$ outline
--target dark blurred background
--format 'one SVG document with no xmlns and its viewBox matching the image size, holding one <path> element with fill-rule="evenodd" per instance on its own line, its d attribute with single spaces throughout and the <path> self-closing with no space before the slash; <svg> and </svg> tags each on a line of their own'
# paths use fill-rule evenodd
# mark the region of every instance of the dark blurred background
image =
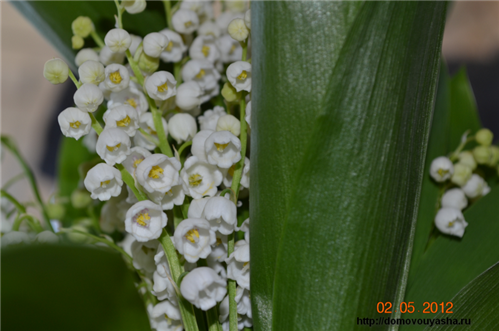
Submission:
<svg viewBox="0 0 499 331">
<path fill-rule="evenodd" d="M 53 57 L 60 57 L 57 51 L 7 2 L 1 1 L 1 5 L 2 48 L 1 133 L 13 136 L 17 142 L 21 151 L 35 171 L 44 198 L 47 199 L 53 193 L 57 150 L 62 136 L 57 121 L 57 115 L 65 108 L 73 105 L 72 99 L 75 89 L 70 79 L 64 84 L 56 86 L 50 84 L 42 77 L 43 63 Z M 451 4 L 443 44 L 443 54 L 452 75 L 462 66 L 466 66 L 476 98 L 482 124 L 493 131 L 498 142 L 499 132 L 499 2 L 486 1 L 477 1 L 467 2 L 462 1 Z M 1 173 L 3 182 L 21 172 L 17 164 L 8 153 L 4 153 Z M 10 190 L 12 194 L 24 201 L 30 198 L 31 193 L 26 182 L 22 181 Z"/>
</svg>

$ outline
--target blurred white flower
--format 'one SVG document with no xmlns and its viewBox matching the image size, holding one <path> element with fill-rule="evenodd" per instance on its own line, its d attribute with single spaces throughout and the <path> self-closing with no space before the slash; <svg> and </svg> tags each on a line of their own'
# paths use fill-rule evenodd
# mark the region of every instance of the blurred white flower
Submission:
<svg viewBox="0 0 499 331">
<path fill-rule="evenodd" d="M 459 237 L 462 237 L 468 224 L 465 220 L 463 215 L 460 210 L 453 208 L 441 208 L 438 212 L 435 218 L 435 225 L 442 233 L 452 235 Z"/>
</svg>

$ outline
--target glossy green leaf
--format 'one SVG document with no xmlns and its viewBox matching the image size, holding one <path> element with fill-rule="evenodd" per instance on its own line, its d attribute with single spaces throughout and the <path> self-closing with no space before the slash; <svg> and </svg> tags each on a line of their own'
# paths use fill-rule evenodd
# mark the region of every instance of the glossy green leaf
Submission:
<svg viewBox="0 0 499 331">
<path fill-rule="evenodd" d="M 256 2 L 252 5 L 253 72 L 251 178 L 251 284 L 255 330 L 349 330 L 363 327 L 354 325 L 356 317 L 375 316 L 378 301 L 398 302 L 403 298 L 410 257 L 432 109 L 434 101 L 446 4 L 441 2 L 362 2 Z"/>
<path fill-rule="evenodd" d="M 13 1 L 12 3 L 52 44 L 62 55 L 68 63 L 74 68 L 74 58 L 76 51 L 71 48 L 72 31 L 71 26 L 72 21 L 79 16 L 86 16 L 91 18 L 95 26 L 97 33 L 103 38 L 108 30 L 114 28 L 115 22 L 116 7 L 113 1 Z M 151 32 L 157 32 L 166 27 L 166 21 L 162 3 L 159 1 L 148 1 L 146 10 L 141 13 L 133 15 L 125 13 L 123 18 L 124 28 L 131 33 L 137 34 L 143 36 Z M 95 47 L 95 44 L 89 36 L 85 41 L 85 47 Z"/>
<path fill-rule="evenodd" d="M 150 330 L 148 318 L 143 304 L 134 285 L 132 275 L 119 255 L 104 250 L 79 246 L 43 246 L 42 245 L 2 249 L 2 330 L 72 330 L 97 331 Z"/>
<path fill-rule="evenodd" d="M 438 313 L 435 318 L 440 320 L 450 318 L 455 319 L 463 325 L 437 325 L 431 328 L 428 327 L 424 330 L 465 330 L 469 331 L 496 330 L 499 323 L 499 315 L 497 312 L 499 309 L 499 264 L 496 264 L 468 284 L 451 299 L 453 305 L 452 314 Z"/>
</svg>

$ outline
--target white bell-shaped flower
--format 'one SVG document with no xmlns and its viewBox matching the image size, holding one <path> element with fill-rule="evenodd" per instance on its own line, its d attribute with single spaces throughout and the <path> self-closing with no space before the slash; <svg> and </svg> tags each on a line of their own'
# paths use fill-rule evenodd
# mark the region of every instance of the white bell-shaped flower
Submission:
<svg viewBox="0 0 499 331">
<path fill-rule="evenodd" d="M 181 167 L 180 163 L 176 158 L 167 156 L 162 154 L 154 154 L 147 157 L 137 166 L 136 173 L 137 180 L 144 189 L 149 193 L 160 192 L 164 194 L 171 190 L 173 186 L 179 185 L 179 175 L 178 173 Z"/>
<path fill-rule="evenodd" d="M 67 108 L 58 115 L 58 122 L 60 126 L 62 132 L 64 136 L 69 137 L 75 138 L 77 140 L 91 131 L 91 119 L 87 112 L 82 111 L 77 108 L 71 107 Z"/>
<path fill-rule="evenodd" d="M 452 235 L 459 237 L 462 237 L 468 224 L 465 220 L 463 215 L 460 210 L 453 208 L 441 208 L 438 212 L 435 218 L 435 225 L 442 233 Z"/>
<path fill-rule="evenodd" d="M 187 159 L 184 164 L 184 168 L 181 171 L 181 178 L 185 194 L 189 195 L 195 199 L 199 199 L 205 196 L 214 196 L 217 192 L 217 188 L 221 183 L 223 179 L 223 176 L 221 172 L 216 166 L 199 161 L 195 155 Z"/>
<path fill-rule="evenodd" d="M 11 231 L 7 233 L 6 233 L 2 236 L 1 245 L 3 247 L 19 245 L 27 245 L 31 244 L 31 240 L 28 234 L 24 232 L 18 231 Z"/>
<path fill-rule="evenodd" d="M 188 218 L 204 218 L 204 213 L 203 215 L 204 208 L 206 204 L 210 198 L 202 198 L 200 199 L 194 199 L 192 200 L 188 210 Z"/>
<path fill-rule="evenodd" d="M 78 70 L 80 81 L 83 83 L 90 83 L 98 86 L 102 82 L 105 80 L 105 69 L 102 63 L 92 60 L 88 60 L 79 66 Z"/>
<path fill-rule="evenodd" d="M 181 184 L 179 185 L 173 186 L 170 190 L 165 193 L 159 192 L 149 193 L 148 195 L 150 199 L 161 206 L 163 210 L 169 210 L 173 209 L 174 205 L 178 205 L 179 206 L 183 204 L 185 198 L 185 194 Z"/>
<path fill-rule="evenodd" d="M 160 57 L 161 54 L 168 45 L 169 44 L 169 40 L 167 36 L 163 34 L 154 32 L 145 36 L 143 42 L 143 49 L 144 53 L 150 56 L 155 58 Z"/>
<path fill-rule="evenodd" d="M 235 135 L 236 137 L 240 135 L 240 122 L 235 116 L 228 114 L 227 114 L 220 116 L 220 117 L 217 122 L 216 131 L 228 131 Z"/>
<path fill-rule="evenodd" d="M 201 103 L 201 99 L 204 94 L 204 92 L 197 82 L 193 81 L 189 81 L 180 85 L 177 90 L 177 93 L 175 101 L 177 106 L 181 109 L 187 111 L 191 110 L 198 107 Z"/>
<path fill-rule="evenodd" d="M 222 106 L 215 106 L 212 110 L 208 110 L 203 113 L 203 115 L 199 116 L 198 119 L 200 127 L 200 130 L 209 130 L 216 131 L 217 127 L 217 123 L 219 118 L 227 114 Z"/>
<path fill-rule="evenodd" d="M 50 231 L 42 231 L 36 235 L 33 241 L 34 243 L 45 244 L 55 244 L 59 243 L 59 238 L 54 232 Z"/>
<path fill-rule="evenodd" d="M 467 197 L 472 199 L 477 197 L 486 195 L 490 192 L 490 188 L 483 178 L 477 174 L 473 174 L 466 184 L 462 187 L 463 192 L 465 193 Z"/>
<path fill-rule="evenodd" d="M 179 223 L 175 230 L 174 237 L 174 244 L 179 253 L 183 255 L 187 261 L 192 263 L 197 262 L 200 258 L 204 259 L 212 252 L 211 247 L 216 241 L 216 237 L 214 231 L 211 230 L 210 225 L 205 219 L 192 219 L 188 218 Z"/>
<path fill-rule="evenodd" d="M 227 266 L 227 277 L 236 281 L 238 285 L 248 290 L 250 289 L 250 264 L 249 266 L 250 256 L 249 244 L 245 240 L 241 240 L 236 242 L 235 246 L 234 251 L 226 260 Z"/>
<path fill-rule="evenodd" d="M 89 61 L 87 60 L 99 61 L 99 57 L 97 53 L 97 52 L 90 48 L 85 48 L 80 50 L 77 54 L 75 58 L 75 63 L 77 67 L 81 66 L 84 62 Z"/>
<path fill-rule="evenodd" d="M 434 159 L 431 164 L 430 169 L 430 174 L 433 179 L 437 182 L 443 182 L 451 178 L 454 172 L 454 167 L 452 163 L 449 158 L 442 156 Z"/>
<path fill-rule="evenodd" d="M 204 21 L 199 27 L 197 32 L 199 36 L 211 36 L 217 39 L 221 36 L 221 30 L 219 26 L 213 21 L 209 20 Z"/>
<path fill-rule="evenodd" d="M 145 271 L 149 276 L 156 270 L 156 266 L 154 258 L 157 250 L 158 250 L 159 242 L 156 240 L 144 241 L 140 241 L 134 240 L 131 244 L 131 255 L 133 258 L 133 265 L 136 269 Z"/>
<path fill-rule="evenodd" d="M 196 81 L 204 91 L 208 91 L 213 89 L 218 86 L 218 81 L 221 76 L 212 63 L 206 60 L 199 59 L 195 59 L 187 62 L 184 66 L 182 70 L 182 77 L 185 82 Z"/>
<path fill-rule="evenodd" d="M 199 59 L 206 60 L 212 63 L 220 59 L 220 52 L 216 44 L 214 36 L 206 36 L 200 35 L 195 38 L 189 50 L 189 56 L 193 59 Z"/>
<path fill-rule="evenodd" d="M 84 180 L 84 186 L 91 194 L 91 199 L 98 199 L 102 201 L 108 200 L 112 197 L 116 197 L 120 195 L 123 183 L 122 177 L 120 171 L 104 163 L 99 163 L 88 171 Z"/>
<path fill-rule="evenodd" d="M 228 35 L 224 35 L 216 40 L 216 43 L 220 52 L 220 58 L 223 63 L 231 63 L 240 60 L 242 56 L 242 48 L 238 41 L 234 40 L 233 38 Z"/>
<path fill-rule="evenodd" d="M 165 62 L 179 62 L 182 58 L 184 52 L 186 51 L 187 47 L 185 46 L 181 36 L 177 33 L 173 31 L 168 29 L 160 30 L 160 33 L 166 36 L 170 40 L 162 53 L 161 52 L 160 58 Z"/>
<path fill-rule="evenodd" d="M 180 331 L 184 329 L 181 318 L 181 314 L 179 308 L 172 304 L 170 301 L 166 300 L 159 303 L 155 305 L 151 313 L 151 317 L 156 321 L 155 330 L 158 331 Z"/>
<path fill-rule="evenodd" d="M 166 71 L 160 71 L 156 72 L 146 79 L 145 84 L 145 88 L 150 97 L 155 100 L 159 100 L 163 101 L 171 97 L 176 95 L 176 81 L 173 75 Z"/>
<path fill-rule="evenodd" d="M 199 20 L 197 15 L 194 11 L 187 9 L 179 9 L 173 14 L 172 19 L 173 28 L 179 33 L 184 34 L 189 34 L 193 32 L 198 28 L 199 24 Z"/>
<path fill-rule="evenodd" d="M 454 171 L 450 181 L 454 183 L 455 184 L 461 186 L 465 185 L 467 181 L 471 178 L 472 174 L 472 170 L 468 165 L 460 163 L 458 163 L 454 165 Z"/>
<path fill-rule="evenodd" d="M 473 170 L 475 170 L 477 168 L 477 164 L 475 160 L 472 152 L 468 151 L 464 151 L 459 154 L 459 163 L 464 164 L 471 168 Z"/>
<path fill-rule="evenodd" d="M 216 196 L 209 199 L 205 206 L 204 211 L 204 215 L 205 219 L 209 222 L 212 230 L 215 231 L 219 231 L 221 234 L 228 235 L 234 232 L 235 228 L 237 225 L 237 214 L 236 205 L 230 200 L 220 196 Z"/>
<path fill-rule="evenodd" d="M 104 114 L 103 119 L 106 124 L 106 128 L 117 128 L 121 130 L 131 137 L 135 136 L 136 132 L 139 127 L 139 120 L 137 111 L 132 106 L 125 104 L 119 105 L 110 109 Z"/>
<path fill-rule="evenodd" d="M 246 315 L 250 318 L 252 318 L 251 302 L 250 293 L 248 290 L 241 287 L 237 287 L 236 292 L 235 300 L 237 304 L 237 311 L 239 315 Z"/>
<path fill-rule="evenodd" d="M 147 157 L 151 155 L 149 151 L 142 147 L 137 146 L 131 148 L 130 153 L 122 164 L 127 170 L 130 174 L 134 175 L 139 164 Z"/>
<path fill-rule="evenodd" d="M 245 158 L 244 166 L 243 170 L 242 175 L 240 182 L 240 190 L 244 189 L 245 188 L 249 188 L 250 182 L 250 161 L 246 156 Z M 223 182 L 226 187 L 231 187 L 236 164 L 234 164 L 225 172 L 224 173 L 224 177 Z"/>
<path fill-rule="evenodd" d="M 103 64 L 107 66 L 113 64 L 123 64 L 125 57 L 125 53 L 116 53 L 111 50 L 108 46 L 105 46 L 100 50 L 99 55 L 99 61 Z"/>
<path fill-rule="evenodd" d="M 147 111 L 149 107 L 147 100 L 143 92 L 142 92 L 130 83 L 129 87 L 123 90 L 118 92 L 114 92 L 110 93 L 110 97 L 107 105 L 108 109 L 121 105 L 126 104 L 132 106 L 136 110 L 139 115 Z"/>
<path fill-rule="evenodd" d="M 121 91 L 125 89 L 129 86 L 130 78 L 128 70 L 123 65 L 117 64 L 111 64 L 105 68 L 105 74 L 106 78 L 104 82 L 107 88 L 113 92 L 117 92 Z"/>
<path fill-rule="evenodd" d="M 143 242 L 159 238 L 163 229 L 167 223 L 167 215 L 162 211 L 161 207 L 151 201 L 145 200 L 146 201 L 141 201 L 133 205 L 128 211 L 126 215 L 125 226 L 126 231 L 134 236 L 138 242 Z"/>
<path fill-rule="evenodd" d="M 130 149 L 131 143 L 130 138 L 123 130 L 116 128 L 107 128 L 102 131 L 97 140 L 96 149 L 97 154 L 108 164 L 112 165 L 123 162 L 130 153 Z"/>
<path fill-rule="evenodd" d="M 158 271 L 154 271 L 153 276 L 153 293 L 159 300 L 172 299 L 175 297 L 175 290 L 170 280 L 171 277 L 164 277 L 159 274 Z"/>
<path fill-rule="evenodd" d="M 216 165 L 221 168 L 229 168 L 241 159 L 241 142 L 237 137 L 228 131 L 219 131 L 211 134 L 205 141 L 205 151 L 208 163 Z"/>
<path fill-rule="evenodd" d="M 146 0 L 126 0 L 121 2 L 121 4 L 129 14 L 135 14 L 140 13 L 144 11 L 147 5 Z"/>
<path fill-rule="evenodd" d="M 148 112 L 144 112 L 146 113 L 141 114 L 139 120 L 139 127 L 143 129 L 147 133 L 155 139 L 158 140 L 157 131 L 155 127 L 153 118 L 152 113 Z M 149 150 L 152 150 L 156 148 L 156 143 L 152 142 L 140 132 L 137 132 L 134 137 L 134 141 L 135 145 L 145 148 Z M 161 118 L 165 135 L 168 135 L 168 129 L 166 120 L 163 118 Z"/>
<path fill-rule="evenodd" d="M 249 30 L 246 25 L 244 19 L 238 18 L 236 18 L 230 22 L 227 29 L 230 36 L 234 39 L 241 42 L 246 40 L 247 39 L 249 34 Z"/>
<path fill-rule="evenodd" d="M 88 112 L 95 112 L 102 103 L 104 99 L 103 94 L 99 87 L 93 84 L 89 83 L 85 83 L 76 91 L 73 98 L 76 105 L 80 110 Z"/>
<path fill-rule="evenodd" d="M 460 210 L 462 210 L 467 207 L 468 203 L 468 201 L 465 194 L 463 190 L 458 188 L 454 188 L 444 192 L 446 193 L 442 196 L 441 203 L 442 208 L 454 208 Z"/>
<path fill-rule="evenodd" d="M 192 145 L 191 147 L 191 151 L 192 155 L 196 156 L 201 162 L 205 162 L 208 163 L 205 150 L 205 143 L 207 139 L 214 131 L 212 130 L 201 130 L 194 136 Z"/>
<path fill-rule="evenodd" d="M 245 119 L 249 127 L 251 128 L 251 101 L 249 101 L 246 106 L 245 111 Z"/>
<path fill-rule="evenodd" d="M 177 142 L 179 144 L 185 141 L 189 141 L 193 138 L 197 131 L 197 127 L 196 122 L 193 116 L 189 114 L 179 113 L 172 116 L 168 122 L 168 129 L 169 133 Z"/>
<path fill-rule="evenodd" d="M 233 85 L 237 92 L 243 91 L 251 92 L 251 64 L 247 62 L 243 61 L 238 61 L 231 64 L 227 69 L 227 78 L 232 85 Z"/>
<path fill-rule="evenodd" d="M 56 58 L 47 61 L 44 66 L 43 75 L 50 83 L 55 84 L 59 84 L 63 83 L 68 79 L 69 75 L 69 68 L 67 64 L 61 59 Z"/>
<path fill-rule="evenodd" d="M 112 52 L 117 53 L 124 53 L 130 46 L 132 41 L 130 35 L 125 29 L 116 28 L 109 31 L 106 35 L 104 40 L 105 44 L 109 47 Z"/>
<path fill-rule="evenodd" d="M 210 254 L 209 258 L 213 259 L 213 261 L 220 262 L 225 262 L 227 255 L 228 238 L 227 235 L 221 234 L 221 233 L 217 231 L 215 232 L 216 238 L 216 242 L 212 246 L 212 251 Z M 226 277 L 226 273 L 225 276 L 223 277 Z M 210 267 L 212 267 L 211 264 Z"/>
<path fill-rule="evenodd" d="M 186 9 L 190 10 L 194 12 L 200 17 L 206 15 L 206 8 L 205 3 L 207 3 L 207 1 L 201 0 L 184 0 L 180 5 L 181 10 L 182 9 Z"/>
<path fill-rule="evenodd" d="M 227 282 L 220 277 L 214 270 L 208 267 L 201 267 L 193 270 L 183 278 L 180 288 L 181 293 L 183 297 L 199 309 L 206 311 L 212 308 L 223 299 L 227 292 L 226 286 Z"/>
</svg>

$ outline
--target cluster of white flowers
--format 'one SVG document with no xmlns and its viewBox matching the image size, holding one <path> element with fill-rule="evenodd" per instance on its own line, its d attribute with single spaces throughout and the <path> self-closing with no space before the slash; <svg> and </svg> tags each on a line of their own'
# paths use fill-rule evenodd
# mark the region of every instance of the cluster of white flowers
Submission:
<svg viewBox="0 0 499 331">
<path fill-rule="evenodd" d="M 440 205 L 440 209 L 435 218 L 435 225 L 442 233 L 462 237 L 468 224 L 465 220 L 462 211 L 468 207 L 469 201 L 473 202 L 473 200 L 490 193 L 490 188 L 485 180 L 480 174 L 479 166 L 491 167 L 496 168 L 499 162 L 499 147 L 492 145 L 493 135 L 491 131 L 487 129 L 481 129 L 475 135 L 474 140 L 479 144 L 471 151 L 461 151 L 465 144 L 473 139 L 469 139 L 466 134 L 463 136 L 461 144 L 457 152 L 453 153 L 451 157 L 440 156 L 432 161 L 430 168 L 430 176 L 438 183 L 446 183 L 445 189 L 447 189 L 441 198 Z M 458 162 L 453 163 L 453 160 Z"/>
<path fill-rule="evenodd" d="M 100 220 L 101 229 L 107 232 L 126 231 L 127 237 L 121 244 L 133 259 L 133 266 L 145 276 L 152 285 L 152 293 L 159 302 L 148 302 L 151 327 L 157 330 L 183 330 L 183 323 L 178 294 L 200 310 L 219 309 L 219 323 L 229 331 L 229 302 L 236 300 L 238 329 L 252 326 L 250 295 L 249 218 L 238 223 L 237 197 L 248 197 L 250 161 L 246 156 L 247 130 L 251 116 L 251 64 L 247 60 L 250 26 L 248 2 L 227 2 L 228 9 L 215 19 L 211 1 L 183 1 L 173 11 L 170 28 L 139 37 L 124 30 L 117 17 L 117 27 L 107 32 L 103 42 L 98 40 L 92 21 L 86 17 L 78 17 L 73 23 L 73 48 L 80 49 L 74 61 L 78 67 L 79 81 L 61 59 L 47 61 L 43 75 L 54 84 L 59 84 L 71 77 L 79 89 L 74 96 L 75 106 L 60 112 L 59 123 L 64 136 L 79 139 L 83 137 L 84 144 L 104 161 L 96 165 L 85 174 L 84 185 L 94 199 L 105 201 Z M 180 268 L 189 272 L 177 287 L 164 244 L 165 235 L 181 257 Z M 131 14 L 145 10 L 146 1 L 122 1 L 121 8 Z M 101 45 L 100 49 L 81 48 L 89 35 Z M 173 73 L 158 70 L 160 60 L 173 65 Z M 237 285 L 230 298 L 229 279 Z M 178 220 L 177 213 L 182 210 L 186 213 L 182 220 Z M 245 237 L 237 239 L 239 230 Z M 174 153 L 169 149 L 174 141 Z"/>
</svg>

